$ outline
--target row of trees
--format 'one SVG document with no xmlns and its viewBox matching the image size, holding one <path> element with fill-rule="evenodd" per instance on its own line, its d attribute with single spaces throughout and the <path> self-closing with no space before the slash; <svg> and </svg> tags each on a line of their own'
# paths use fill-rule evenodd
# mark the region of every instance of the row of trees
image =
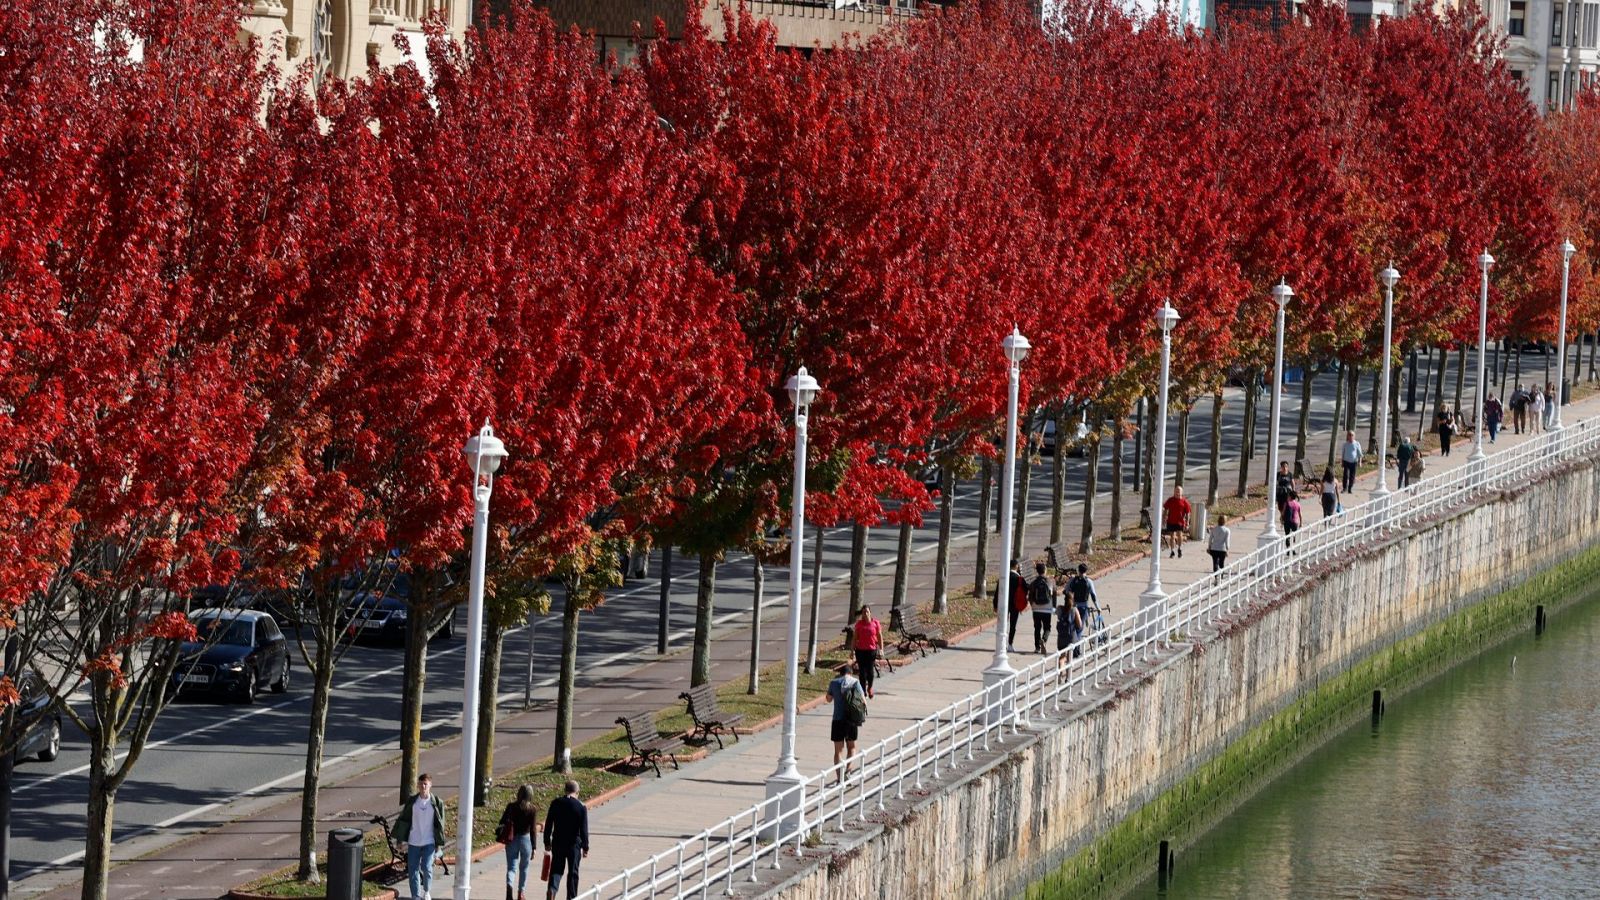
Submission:
<svg viewBox="0 0 1600 900">
<path fill-rule="evenodd" d="M 901 527 L 902 573 L 912 524 L 943 502 L 937 603 L 948 595 L 949 490 L 930 494 L 916 474 L 932 465 L 945 484 L 992 459 L 1005 390 L 999 338 L 1019 326 L 1036 347 L 1023 371 L 1027 406 L 1120 445 L 1156 365 L 1152 311 L 1171 296 L 1185 315 L 1175 337 L 1175 407 L 1220 399 L 1230 372 L 1253 384 L 1269 360 L 1270 286 L 1283 276 L 1296 288 L 1287 352 L 1313 372 L 1339 365 L 1351 385 L 1381 354 L 1472 340 L 1478 251 L 1496 254 L 1490 328 L 1499 336 L 1550 337 L 1561 235 L 1576 242 L 1573 322 L 1600 325 L 1591 258 L 1600 227 L 1587 160 L 1600 142 L 1600 119 L 1589 102 L 1541 126 L 1477 19 L 1422 13 L 1352 33 L 1341 8 L 1312 1 L 1292 28 L 1245 20 L 1205 34 L 1137 20 L 1095 0 L 1057 4 L 1044 28 L 1019 5 L 970 3 L 845 50 L 808 56 L 775 49 L 771 27 L 742 11 L 729 14 L 723 43 L 692 23 L 682 41 L 654 41 L 637 68 L 597 66 L 591 42 L 525 5 L 455 44 L 435 24 L 428 33 L 429 79 L 409 65 L 350 82 L 281 81 L 239 37 L 231 0 L 0 0 L 0 377 L 0 628 L 61 697 L 83 687 L 89 702 L 64 708 L 92 745 L 84 897 L 105 897 L 114 800 L 162 707 L 195 590 L 210 584 L 281 595 L 301 612 L 301 657 L 312 681 L 299 859 L 302 878 L 313 879 L 322 739 L 341 643 L 338 615 L 352 592 L 410 585 L 401 790 L 416 774 L 426 641 L 458 602 L 471 504 L 459 448 L 486 415 L 514 452 L 496 480 L 485 679 L 493 685 L 504 628 L 548 607 L 547 582 L 563 585 L 563 658 L 554 760 L 568 747 L 578 625 L 618 580 L 617 548 L 649 542 L 695 556 L 699 580 L 692 682 L 707 680 L 716 562 L 731 549 L 769 555 L 789 501 L 787 375 L 805 364 L 825 386 L 811 418 L 813 522 Z M 1402 271 L 1394 348 L 1382 348 L 1375 272 L 1391 261 Z M 493 708 L 485 709 L 479 750 L 492 748 Z"/>
</svg>

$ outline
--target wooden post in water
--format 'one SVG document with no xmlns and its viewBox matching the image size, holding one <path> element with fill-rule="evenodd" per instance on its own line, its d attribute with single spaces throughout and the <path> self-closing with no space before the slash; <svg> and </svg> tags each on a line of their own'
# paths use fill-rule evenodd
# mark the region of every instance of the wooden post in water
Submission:
<svg viewBox="0 0 1600 900">
<path fill-rule="evenodd" d="M 1542 604 L 1536 606 L 1535 623 L 1535 627 L 1536 635 L 1541 635 L 1545 629 L 1547 620 L 1545 608 Z"/>
<path fill-rule="evenodd" d="M 1371 717 L 1374 724 L 1378 723 L 1381 719 L 1384 713 L 1385 708 L 1381 689 L 1374 689 L 1372 699 Z"/>
<path fill-rule="evenodd" d="M 1172 857 L 1169 840 L 1162 840 L 1159 845 L 1158 858 L 1158 886 L 1162 891 L 1167 888 L 1172 870 Z"/>
</svg>

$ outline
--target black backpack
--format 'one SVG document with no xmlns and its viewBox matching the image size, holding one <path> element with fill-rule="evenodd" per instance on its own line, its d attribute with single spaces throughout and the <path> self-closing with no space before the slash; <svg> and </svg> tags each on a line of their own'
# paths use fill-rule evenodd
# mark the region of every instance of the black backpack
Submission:
<svg viewBox="0 0 1600 900">
<path fill-rule="evenodd" d="M 1039 607 L 1048 607 L 1053 606 L 1053 595 L 1047 577 L 1041 575 L 1035 578 L 1029 587 L 1029 600 L 1032 605 Z"/>
<path fill-rule="evenodd" d="M 1088 605 L 1090 596 L 1090 587 L 1088 579 L 1084 575 L 1075 575 L 1069 582 L 1068 589 L 1076 605 Z"/>
</svg>

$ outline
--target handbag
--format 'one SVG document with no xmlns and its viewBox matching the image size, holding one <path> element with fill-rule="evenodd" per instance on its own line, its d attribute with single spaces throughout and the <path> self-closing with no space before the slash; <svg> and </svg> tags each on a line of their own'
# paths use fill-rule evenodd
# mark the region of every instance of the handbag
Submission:
<svg viewBox="0 0 1600 900">
<path fill-rule="evenodd" d="M 550 872 L 552 864 L 552 859 L 551 855 L 547 850 L 543 855 L 541 866 L 540 880 L 547 883 L 550 877 Z"/>
<path fill-rule="evenodd" d="M 498 842 L 502 844 L 509 845 L 515 838 L 515 828 L 509 819 L 503 819 L 498 828 L 496 837 Z"/>
</svg>

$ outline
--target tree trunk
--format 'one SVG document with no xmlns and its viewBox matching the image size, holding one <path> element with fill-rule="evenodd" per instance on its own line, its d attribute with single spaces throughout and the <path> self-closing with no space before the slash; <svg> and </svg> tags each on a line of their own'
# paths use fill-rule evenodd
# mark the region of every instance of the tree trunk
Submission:
<svg viewBox="0 0 1600 900">
<path fill-rule="evenodd" d="M 1463 342 L 1458 346 L 1457 359 L 1457 368 L 1455 381 L 1454 402 L 1453 409 L 1459 417 L 1462 411 L 1463 393 L 1466 368 L 1467 344 Z M 1548 367 L 1548 357 L 1547 353 L 1546 358 Z M 1548 368 L 1545 372 L 1548 376 Z"/>
<path fill-rule="evenodd" d="M 1514 339 L 1512 342 L 1514 350 L 1515 366 L 1515 384 L 1520 385 L 1522 382 L 1522 360 L 1521 343 L 1520 339 Z"/>
<path fill-rule="evenodd" d="M 979 526 L 975 551 L 975 562 L 973 592 L 974 597 L 983 598 L 986 589 L 987 564 L 990 522 L 989 512 L 992 500 L 994 475 L 992 460 L 985 455 L 980 462 Z"/>
<path fill-rule="evenodd" d="M 899 627 L 901 614 L 907 599 L 912 537 L 913 528 L 910 522 L 904 522 L 899 525 L 896 565 L 891 598 L 890 618 L 891 630 Z"/>
<path fill-rule="evenodd" d="M 947 464 L 940 467 L 940 493 L 938 543 L 936 554 L 933 609 L 934 614 L 944 614 L 948 608 L 948 574 L 952 525 L 954 477 L 951 466 Z"/>
<path fill-rule="evenodd" d="M 1112 488 L 1110 498 L 1110 517 L 1109 528 L 1111 540 L 1120 540 L 1122 527 L 1122 502 L 1124 487 L 1124 442 L 1123 431 L 1124 421 L 1119 417 L 1114 420 L 1111 458 L 1112 470 L 1111 474 Z"/>
<path fill-rule="evenodd" d="M 485 630 L 478 699 L 475 778 L 474 793 L 474 807 L 487 806 L 490 787 L 493 783 L 494 741 L 496 729 L 497 698 L 504 644 L 504 630 L 490 624 Z"/>
<path fill-rule="evenodd" d="M 1441 345 L 1440 363 L 1436 376 L 1437 380 L 1436 391 L 1436 407 L 1435 414 L 1445 408 L 1445 381 L 1449 358 L 1449 350 Z"/>
<path fill-rule="evenodd" d="M 1399 386 L 1397 382 L 1391 382 L 1390 396 L 1388 405 L 1389 411 L 1389 421 L 1386 425 L 1387 431 L 1384 447 L 1385 459 L 1387 458 L 1387 449 L 1398 444 L 1400 431 Z"/>
<path fill-rule="evenodd" d="M 570 750 L 572 745 L 573 708 L 580 619 L 580 606 L 573 596 L 573 591 L 570 584 L 563 604 L 562 623 L 562 642 L 553 751 L 553 769 L 563 774 L 571 774 Z"/>
<path fill-rule="evenodd" d="M 1506 381 L 1509 374 L 1510 357 L 1507 339 L 1501 338 L 1495 342 L 1496 350 L 1496 362 L 1499 369 L 1498 382 L 1502 391 L 1508 393 L 1505 388 Z M 1408 404 L 1407 413 L 1412 412 L 1411 408 Z"/>
<path fill-rule="evenodd" d="M 700 553 L 696 607 L 696 617 L 693 644 L 691 672 L 691 687 L 699 686 L 710 682 L 710 652 L 712 619 L 714 612 L 714 601 L 716 558 L 711 552 Z"/>
<path fill-rule="evenodd" d="M 1218 502 L 1220 482 L 1221 438 L 1222 434 L 1221 423 L 1221 416 L 1224 403 L 1223 387 L 1219 384 L 1214 391 L 1210 427 L 1210 453 L 1207 498 L 1208 507 L 1215 508 Z"/>
<path fill-rule="evenodd" d="M 847 622 L 854 622 L 858 614 L 863 601 L 865 573 L 865 558 L 868 536 L 868 527 L 857 522 L 853 524 L 852 533 L 849 586 L 849 608 Z"/>
<path fill-rule="evenodd" d="M 1491 384 L 1498 384 L 1498 367 L 1500 356 L 1500 349 L 1498 341 L 1490 341 L 1488 348 L 1491 353 L 1488 363 L 1487 370 L 1487 376 Z"/>
<path fill-rule="evenodd" d="M 1309 466 L 1306 462 L 1308 450 L 1309 434 L 1309 418 L 1313 395 L 1313 388 L 1317 370 L 1309 364 L 1303 367 L 1304 376 L 1302 380 L 1302 385 L 1298 417 L 1294 467 L 1298 470 L 1305 470 L 1309 476 Z M 1398 379 L 1393 382 L 1398 387 Z"/>
<path fill-rule="evenodd" d="M 1357 364 L 1353 364 L 1347 367 L 1347 399 L 1345 413 L 1345 431 L 1354 431 L 1356 427 L 1357 415 L 1360 396 L 1359 383 L 1361 367 Z"/>
<path fill-rule="evenodd" d="M 312 694 L 308 725 L 301 805 L 297 880 L 318 884 L 321 880 L 317 869 L 318 809 L 320 779 L 334 671 L 334 642 L 338 634 L 331 623 L 318 627 L 319 633 L 315 648 L 316 665 L 312 673 Z"/>
<path fill-rule="evenodd" d="M 1573 370 L 1571 376 L 1571 384 L 1575 387 L 1580 381 L 1582 373 L 1581 368 L 1583 349 L 1582 332 L 1580 331 L 1572 347 L 1571 356 L 1573 360 Z"/>
<path fill-rule="evenodd" d="M 820 524 L 815 527 L 813 557 L 810 587 L 809 627 L 807 657 L 804 669 L 806 674 L 812 674 L 816 668 L 817 632 L 819 621 L 821 575 L 824 552 L 825 531 Z"/>
<path fill-rule="evenodd" d="M 1550 376 L 1552 355 L 1551 348 L 1547 347 L 1542 351 L 1543 363 L 1543 370 L 1542 383 L 1547 385 L 1552 382 Z M 1458 393 L 1457 409 L 1460 409 L 1459 394 L 1459 390 Z M 1461 368 L 1464 372 L 1465 363 L 1463 358 Z M 1460 375 L 1458 375 L 1458 385 L 1460 382 Z"/>
<path fill-rule="evenodd" d="M 1053 410 L 1055 433 L 1055 444 L 1052 457 L 1052 488 L 1049 544 L 1059 543 L 1062 538 L 1062 532 L 1064 505 L 1065 479 L 1066 407 L 1065 403 L 1054 404 Z"/>
<path fill-rule="evenodd" d="M 1096 498 L 1098 486 L 1098 471 L 1100 448 L 1100 428 L 1102 423 L 1097 420 L 1094 428 L 1085 443 L 1085 487 L 1078 553 L 1086 557 L 1092 552 Z"/>
<path fill-rule="evenodd" d="M 1597 329 L 1592 336 L 1588 357 L 1587 377 L 1589 381 L 1593 381 L 1600 377 L 1600 370 L 1597 370 L 1597 363 L 1596 358 L 1597 352 L 1600 352 L 1600 329 Z"/>
<path fill-rule="evenodd" d="M 1154 504 L 1161 503 L 1161 497 L 1152 501 L 1155 439 L 1158 429 L 1164 430 L 1166 424 L 1164 420 L 1157 421 L 1157 404 L 1154 398 L 1146 398 L 1145 402 L 1146 410 L 1144 418 L 1149 427 L 1149 433 L 1144 440 L 1143 455 L 1141 464 L 1143 481 L 1141 496 L 1141 528 L 1148 528 L 1154 514 Z"/>
<path fill-rule="evenodd" d="M 1369 422 L 1368 439 L 1366 443 L 1368 448 L 1373 448 L 1377 446 L 1378 427 L 1377 416 L 1377 405 L 1376 401 L 1380 388 L 1380 370 L 1375 367 L 1372 375 L 1371 388 L 1368 394 L 1374 399 L 1369 408 Z"/>
<path fill-rule="evenodd" d="M 114 742 L 108 742 L 99 751 L 91 753 L 88 803 L 87 808 L 87 836 L 85 847 L 81 893 L 82 900 L 106 900 L 108 893 L 116 788 L 110 785 L 110 771 L 113 765 Z"/>
<path fill-rule="evenodd" d="M 1178 420 L 1178 431 L 1176 443 L 1176 450 L 1175 469 L 1173 482 L 1174 486 L 1184 486 L 1187 465 L 1190 407 L 1186 405 L 1180 409 Z"/>
<path fill-rule="evenodd" d="M 657 654 L 664 654 L 668 652 L 670 619 L 670 598 L 672 577 L 673 549 L 670 543 L 662 546 L 661 575 L 658 605 Z"/>
<path fill-rule="evenodd" d="M 1420 436 L 1425 430 L 1425 424 L 1428 413 L 1430 396 L 1432 391 L 1433 378 L 1425 378 L 1423 396 L 1418 416 L 1417 432 L 1420 440 Z M 1430 347 L 1429 356 L 1430 366 L 1432 363 L 1432 354 Z M 1441 356 L 1443 356 L 1443 351 L 1441 347 Z"/>
<path fill-rule="evenodd" d="M 1135 402 L 1135 426 L 1133 444 L 1133 461 L 1131 490 L 1137 492 L 1141 490 L 1141 474 L 1140 461 L 1143 456 L 1142 449 L 1145 438 L 1145 400 L 1141 397 Z"/>
<path fill-rule="evenodd" d="M 1340 426 L 1341 418 L 1345 401 L 1345 363 L 1341 361 L 1337 365 L 1335 385 L 1336 389 L 1335 406 L 1326 465 L 1329 469 L 1334 465 L 1336 458 L 1336 452 L 1342 436 Z"/>
<path fill-rule="evenodd" d="M 750 657 L 747 693 L 753 695 L 758 694 L 760 682 L 760 663 L 761 613 L 764 589 L 764 564 L 757 555 L 752 561 L 753 567 L 752 574 L 753 582 Z"/>
<path fill-rule="evenodd" d="M 408 617 L 404 658 L 400 735 L 401 760 L 397 807 L 409 798 L 420 771 L 419 757 L 421 748 L 424 685 L 426 676 L 428 616 L 418 614 L 414 608 Z"/>
<path fill-rule="evenodd" d="M 1011 551 L 1011 559 L 1017 560 L 1022 558 L 1031 481 L 1030 446 L 1029 435 L 1024 434 L 1022 445 L 1016 458 L 1017 483 L 1006 488 L 1015 490 L 1013 516 L 1014 516 Z"/>
<path fill-rule="evenodd" d="M 1416 401 L 1416 385 L 1418 369 L 1417 361 L 1418 351 L 1414 346 L 1408 353 L 1406 363 L 1408 372 L 1407 380 L 1405 412 L 1409 414 L 1415 411 Z"/>
<path fill-rule="evenodd" d="M 1249 464 L 1252 458 L 1252 445 L 1255 427 L 1256 409 L 1259 403 L 1254 385 L 1255 375 L 1252 371 L 1247 377 L 1247 382 L 1244 389 L 1243 431 L 1241 440 L 1236 497 L 1248 497 L 1249 473 Z"/>
</svg>

